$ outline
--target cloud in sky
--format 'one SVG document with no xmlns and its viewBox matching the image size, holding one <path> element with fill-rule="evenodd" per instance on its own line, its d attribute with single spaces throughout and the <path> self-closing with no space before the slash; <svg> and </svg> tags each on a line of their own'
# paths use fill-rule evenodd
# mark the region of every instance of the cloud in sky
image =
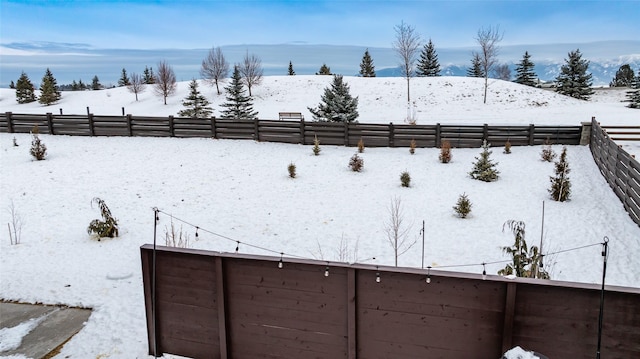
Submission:
<svg viewBox="0 0 640 359">
<path fill-rule="evenodd" d="M 635 40 L 640 32 L 640 25 L 637 20 L 640 10 L 639 1 L 571 1 L 479 1 L 403 1 L 328 0 L 324 1 L 283 0 L 223 1 L 216 0 L 154 1 L 73 1 L 1 0 L 0 29 L 2 43 L 40 41 L 88 44 L 96 48 L 156 49 L 169 48 L 187 49 L 237 44 L 269 44 L 298 43 L 390 47 L 394 39 L 394 26 L 403 21 L 412 26 L 423 38 L 431 38 L 438 47 L 474 46 L 476 32 L 482 27 L 499 25 L 505 34 L 502 44 L 534 44 L 612 40 Z"/>
</svg>

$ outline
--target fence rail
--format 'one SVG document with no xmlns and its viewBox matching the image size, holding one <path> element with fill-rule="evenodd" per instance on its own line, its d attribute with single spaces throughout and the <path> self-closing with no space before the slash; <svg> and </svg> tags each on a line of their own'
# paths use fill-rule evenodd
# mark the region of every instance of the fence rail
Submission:
<svg viewBox="0 0 640 359">
<path fill-rule="evenodd" d="M 151 355 L 160 356 L 167 353 L 195 358 L 316 358 L 320 359 L 391 358 L 498 358 L 508 349 L 517 346 L 537 351 L 551 358 L 593 358 L 597 348 L 600 299 L 600 285 L 525 279 L 508 280 L 502 277 L 471 274 L 430 271 L 431 283 L 426 284 L 426 270 L 303 260 L 284 259 L 283 268 L 278 268 L 279 258 L 162 247 L 143 245 L 141 251 L 149 349 Z M 640 289 L 607 286 L 605 295 L 601 354 L 607 358 L 640 358 Z"/>
<path fill-rule="evenodd" d="M 633 221 L 640 226 L 640 163 L 628 153 L 620 146 L 616 144 L 608 131 L 605 131 L 594 119 L 592 123 L 590 149 L 593 157 L 602 174 L 611 188 L 621 201 L 625 209 Z"/>
<path fill-rule="evenodd" d="M 418 147 L 440 147 L 443 140 L 448 140 L 453 147 L 463 148 L 480 147 L 483 140 L 487 140 L 492 146 L 503 146 L 508 140 L 513 146 L 543 144 L 547 138 L 555 144 L 575 145 L 580 143 L 582 126 L 501 126 L 479 125 L 475 126 L 455 125 L 411 125 L 379 124 L 290 121 L 258 120 L 237 121 L 212 118 L 202 118 L 122 116 L 77 115 L 31 114 L 17 114 L 6 112 L 0 115 L 0 132 L 19 133 L 28 133 L 37 124 L 41 133 L 60 135 L 103 136 L 211 137 L 221 139 L 239 139 L 312 145 L 316 137 L 324 145 L 333 145 L 356 146 L 360 139 L 369 147 L 409 147 L 413 139 Z"/>
</svg>

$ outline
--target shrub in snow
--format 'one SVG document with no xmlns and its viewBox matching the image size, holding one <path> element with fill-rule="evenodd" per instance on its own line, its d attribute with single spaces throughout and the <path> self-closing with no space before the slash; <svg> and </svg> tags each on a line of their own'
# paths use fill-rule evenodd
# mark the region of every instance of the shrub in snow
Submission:
<svg viewBox="0 0 640 359">
<path fill-rule="evenodd" d="M 190 240 L 188 234 L 182 232 L 182 226 L 178 231 L 175 227 L 173 220 L 171 220 L 171 224 L 170 228 L 165 228 L 165 245 L 171 247 L 188 248 Z"/>
<path fill-rule="evenodd" d="M 314 145 L 312 149 L 313 153 L 317 156 L 320 154 L 321 150 L 320 146 L 319 145 L 320 143 L 316 135 L 314 138 Z"/>
<path fill-rule="evenodd" d="M 417 145 L 415 139 L 412 139 L 410 143 L 409 151 L 412 156 L 415 152 L 416 147 Z"/>
<path fill-rule="evenodd" d="M 358 151 L 359 153 L 363 153 L 365 148 L 365 146 L 362 138 L 360 138 L 357 144 Z"/>
<path fill-rule="evenodd" d="M 554 200 L 557 201 L 563 202 L 569 199 L 571 192 L 571 184 L 568 175 L 570 171 L 568 163 L 566 157 L 566 147 L 564 147 L 560 157 L 559 161 L 555 162 L 555 176 L 550 177 L 551 184 L 551 188 L 548 190 Z"/>
<path fill-rule="evenodd" d="M 288 166 L 288 169 L 289 177 L 294 178 L 296 177 L 296 165 L 294 163 L 290 163 Z"/>
<path fill-rule="evenodd" d="M 543 148 L 541 152 L 541 159 L 544 161 L 551 162 L 556 156 L 556 154 L 553 150 L 551 146 L 551 142 L 549 138 L 547 137 L 543 146 Z"/>
<path fill-rule="evenodd" d="M 461 194 L 463 195 L 460 195 L 456 204 L 453 208 L 459 218 L 467 218 L 468 214 L 471 212 L 472 204 L 465 193 Z"/>
<path fill-rule="evenodd" d="M 14 136 L 13 138 L 13 145 L 14 147 L 18 147 L 19 146 L 17 142 L 17 140 Z"/>
<path fill-rule="evenodd" d="M 508 154 L 512 153 L 511 152 L 511 144 L 508 139 L 507 142 L 505 144 L 503 153 Z"/>
<path fill-rule="evenodd" d="M 400 179 L 402 187 L 410 187 L 411 178 L 409 173 L 406 171 L 405 171 L 401 173 Z"/>
<path fill-rule="evenodd" d="M 481 152 L 480 157 L 476 157 L 476 161 L 474 164 L 473 170 L 469 173 L 472 178 L 478 180 L 489 182 L 494 181 L 498 179 L 499 171 L 496 170 L 495 167 L 498 163 L 493 163 L 490 157 L 492 152 L 488 150 L 490 146 L 485 139 L 482 146 L 483 151 Z"/>
<path fill-rule="evenodd" d="M 440 162 L 444 163 L 448 163 L 450 162 L 452 157 L 451 152 L 451 145 L 449 141 L 445 140 L 442 143 L 440 152 L 439 157 Z"/>
<path fill-rule="evenodd" d="M 364 160 L 355 153 L 351 158 L 349 162 L 349 166 L 353 172 L 360 172 L 363 168 L 364 164 Z"/>
<path fill-rule="evenodd" d="M 46 151 L 47 149 L 45 145 L 39 137 L 39 130 L 37 125 L 32 128 L 32 141 L 30 150 L 30 154 L 37 160 L 44 160 L 46 155 Z"/>
<path fill-rule="evenodd" d="M 105 237 L 113 238 L 118 236 L 118 226 L 117 221 L 112 215 L 107 205 L 102 199 L 96 197 L 91 201 L 96 203 L 101 211 L 102 221 L 95 219 L 90 223 L 87 229 L 89 234 L 95 234 L 98 236 L 98 240 Z"/>
<path fill-rule="evenodd" d="M 514 245 L 502 247 L 503 252 L 510 255 L 512 259 L 512 263 L 507 264 L 505 268 L 498 271 L 498 275 L 514 275 L 518 277 L 523 277 L 545 279 L 550 279 L 549 274 L 544 270 L 542 262 L 543 257 L 539 251 L 538 246 L 532 246 L 529 250 L 525 238 L 525 223 L 521 221 L 508 220 L 503 226 L 503 231 L 508 227 L 514 235 Z"/>
</svg>

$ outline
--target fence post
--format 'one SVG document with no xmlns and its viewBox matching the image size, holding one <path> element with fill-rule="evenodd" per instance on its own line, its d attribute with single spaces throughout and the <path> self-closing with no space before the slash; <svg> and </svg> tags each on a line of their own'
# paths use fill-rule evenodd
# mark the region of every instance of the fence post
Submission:
<svg viewBox="0 0 640 359">
<path fill-rule="evenodd" d="M 5 112 L 6 117 L 7 119 L 8 131 L 9 133 L 13 133 L 14 131 L 14 126 L 12 116 L 12 112 Z"/>
<path fill-rule="evenodd" d="M 305 122 L 303 117 L 300 121 L 300 143 L 303 145 L 305 145 Z"/>
<path fill-rule="evenodd" d="M 388 146 L 391 147 L 395 147 L 394 135 L 395 135 L 394 125 L 391 121 L 389 124 L 389 139 Z"/>
<path fill-rule="evenodd" d="M 356 305 L 357 301 L 356 280 L 356 268 L 347 268 L 347 304 L 346 302 L 347 309 L 347 343 L 348 349 L 347 351 L 348 359 L 356 359 L 357 353 L 357 310 Z"/>
<path fill-rule="evenodd" d="M 256 117 L 256 119 L 254 119 L 254 141 L 259 141 L 259 121 Z"/>
<path fill-rule="evenodd" d="M 49 134 L 53 135 L 54 134 L 53 121 L 53 117 L 52 113 L 48 112 L 49 113 L 46 113 L 47 124 L 48 126 Z"/>
<path fill-rule="evenodd" d="M 169 125 L 169 129 L 170 135 L 171 137 L 175 137 L 174 128 L 174 119 L 173 115 L 171 115 L 168 117 Z"/>
<path fill-rule="evenodd" d="M 589 145 L 590 143 L 591 134 L 592 130 L 592 122 L 581 122 L 581 130 L 580 145 Z"/>
<path fill-rule="evenodd" d="M 63 109 L 61 108 L 59 108 L 60 115 L 63 115 Z"/>
<path fill-rule="evenodd" d="M 126 108 L 122 107 L 122 116 L 126 115 L 125 114 L 125 109 Z"/>
<path fill-rule="evenodd" d="M 347 147 L 349 146 L 349 123 L 347 122 L 343 122 L 344 126 L 344 146 Z"/>
<path fill-rule="evenodd" d="M 437 123 L 436 126 L 436 137 L 435 142 L 436 148 L 440 148 L 441 146 L 441 127 L 440 123 Z"/>
<path fill-rule="evenodd" d="M 515 313 L 515 302 L 516 298 L 517 284 L 513 282 L 506 284 L 507 286 L 505 302 L 504 315 L 502 342 L 502 353 L 503 353 L 512 348 L 513 334 L 513 328 Z"/>
<path fill-rule="evenodd" d="M 90 113 L 90 107 L 88 106 L 86 107 L 87 113 L 88 116 Z"/>
<path fill-rule="evenodd" d="M 93 114 L 89 114 L 88 116 L 89 130 L 90 136 L 95 136 L 94 123 L 94 116 Z"/>
<path fill-rule="evenodd" d="M 133 136 L 132 125 L 132 116 L 131 114 L 127 114 L 126 117 L 126 122 L 129 135 L 131 137 Z"/>
<path fill-rule="evenodd" d="M 218 321 L 218 334 L 219 332 L 218 342 L 220 350 L 220 358 L 227 358 L 228 354 L 227 343 L 228 343 L 227 326 L 227 314 L 225 298 L 226 294 L 226 290 L 224 285 L 225 279 L 224 266 L 222 262 L 223 261 L 222 257 L 215 257 L 216 294 Z"/>
<path fill-rule="evenodd" d="M 212 138 L 216 139 L 217 138 L 216 127 L 216 119 L 214 115 L 210 120 L 211 122 L 211 128 Z"/>
<path fill-rule="evenodd" d="M 483 127 L 483 141 L 487 141 L 487 143 L 489 143 L 488 136 L 488 124 L 485 123 Z"/>
<path fill-rule="evenodd" d="M 530 124 L 529 127 L 529 145 L 532 146 L 534 145 L 535 133 L 535 128 L 534 124 Z"/>
</svg>

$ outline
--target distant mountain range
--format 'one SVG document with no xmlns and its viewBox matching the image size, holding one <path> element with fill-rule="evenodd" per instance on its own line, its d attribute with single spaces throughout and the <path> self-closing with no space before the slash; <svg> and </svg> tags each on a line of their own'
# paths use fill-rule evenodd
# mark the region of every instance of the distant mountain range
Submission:
<svg viewBox="0 0 640 359">
<path fill-rule="evenodd" d="M 97 49 L 84 44 L 33 42 L 0 44 L 0 87 L 8 87 L 11 80 L 16 81 L 23 70 L 37 86 L 46 69 L 50 68 L 59 84 L 68 84 L 74 80 L 89 83 L 96 74 L 103 85 L 115 85 L 124 67 L 128 74 L 135 73 L 141 74 L 146 66 L 155 68 L 160 60 L 164 60 L 173 67 L 179 82 L 199 77 L 200 66 L 209 49 Z M 569 52 L 578 49 L 590 63 L 588 71 L 592 73 L 594 86 L 607 86 L 621 65 L 628 64 L 637 72 L 640 67 L 640 41 L 610 41 L 575 44 L 506 45 L 500 47 L 499 61 L 509 65 L 512 71 L 528 50 L 535 65 L 536 73 L 542 81 L 554 81 Z M 221 47 L 226 58 L 231 64 L 241 62 L 246 53 L 254 54 L 261 59 L 265 76 L 286 75 L 290 60 L 297 75 L 315 74 L 323 64 L 329 66 L 332 72 L 349 76 L 358 74 L 360 62 L 367 47 L 359 46 L 278 44 L 274 45 L 234 45 Z M 464 76 L 471 62 L 471 53 L 479 47 L 452 48 L 440 48 L 435 44 L 443 75 Z M 399 61 L 392 48 L 368 48 L 374 63 L 378 77 L 400 76 Z"/>
</svg>

